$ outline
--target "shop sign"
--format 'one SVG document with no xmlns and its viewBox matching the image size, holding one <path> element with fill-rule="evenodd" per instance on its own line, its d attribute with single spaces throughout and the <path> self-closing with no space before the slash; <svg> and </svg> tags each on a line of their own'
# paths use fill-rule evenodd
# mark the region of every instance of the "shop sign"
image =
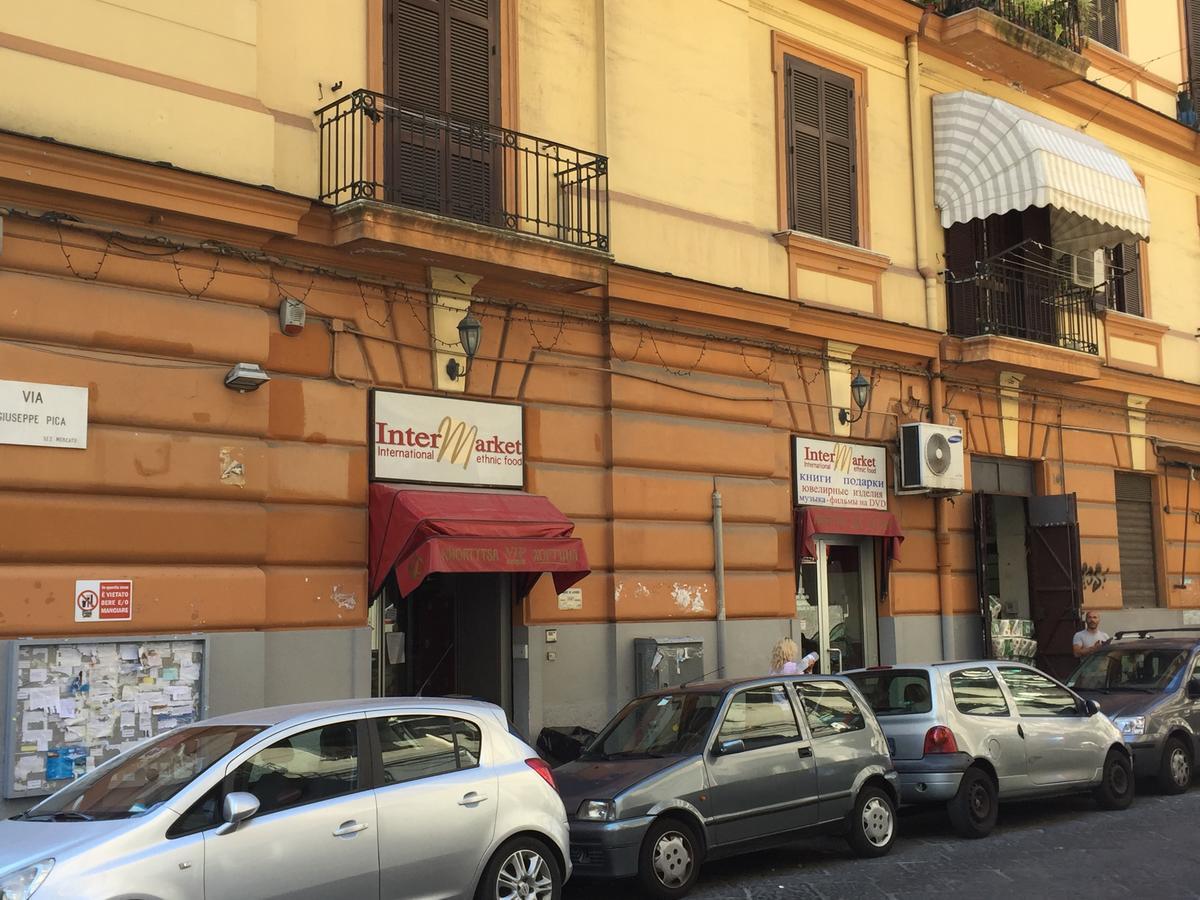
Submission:
<svg viewBox="0 0 1200 900">
<path fill-rule="evenodd" d="M 108 579 L 106 580 L 77 580 L 75 588 L 75 622 L 128 621 L 132 619 L 132 581 L 127 579 Z"/>
<path fill-rule="evenodd" d="M 374 391 L 371 430 L 372 476 L 375 480 L 518 488 L 524 485 L 523 411 L 521 406 L 381 391 Z"/>
<path fill-rule="evenodd" d="M 83 449 L 87 447 L 88 401 L 88 388 L 0 380 L 0 444 L 8 444 Z"/>
<path fill-rule="evenodd" d="M 793 437 L 795 504 L 802 505 L 886 510 L 888 506 L 886 482 L 886 450 L 882 447 Z"/>
</svg>

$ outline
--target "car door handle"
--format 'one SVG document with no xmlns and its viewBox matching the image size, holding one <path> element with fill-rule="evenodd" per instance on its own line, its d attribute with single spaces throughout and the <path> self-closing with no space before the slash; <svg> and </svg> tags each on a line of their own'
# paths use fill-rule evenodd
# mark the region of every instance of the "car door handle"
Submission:
<svg viewBox="0 0 1200 900">
<path fill-rule="evenodd" d="M 478 804 L 487 800 L 488 796 L 472 791 L 464 795 L 460 801 L 458 801 L 458 805 L 463 806 L 473 806 Z"/>
<path fill-rule="evenodd" d="M 799 758 L 812 758 L 813 754 L 811 747 L 801 747 L 797 750 Z"/>
<path fill-rule="evenodd" d="M 1023 739 L 1025 738 L 1025 734 L 1022 725 L 1019 723 L 1017 727 L 1017 732 L 1019 736 Z"/>
<path fill-rule="evenodd" d="M 358 823 L 353 820 L 351 820 L 341 824 L 332 834 L 337 837 L 348 836 L 358 833 L 367 829 L 368 825 L 364 823 Z"/>
</svg>

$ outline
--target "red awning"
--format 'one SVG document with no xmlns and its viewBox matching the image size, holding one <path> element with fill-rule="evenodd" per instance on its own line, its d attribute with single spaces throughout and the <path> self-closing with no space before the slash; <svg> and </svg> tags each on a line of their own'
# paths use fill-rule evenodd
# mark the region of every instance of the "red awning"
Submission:
<svg viewBox="0 0 1200 900">
<path fill-rule="evenodd" d="M 884 538 L 889 562 L 899 560 L 900 543 L 904 540 L 904 536 L 893 514 L 880 510 L 804 507 L 796 509 L 796 545 L 798 558 L 811 558 L 816 556 L 815 536 L 820 534 L 871 536 Z"/>
<path fill-rule="evenodd" d="M 546 498 L 530 494 L 465 491 L 408 490 L 376 482 L 370 486 L 369 512 L 370 526 L 369 576 L 371 597 L 381 589 L 389 571 L 395 570 L 400 591 L 408 595 L 432 572 L 504 572 L 533 575 L 522 586 L 526 592 L 542 572 L 550 572 L 560 593 L 586 576 L 590 570 L 582 540 L 571 536 L 575 526 Z"/>
</svg>

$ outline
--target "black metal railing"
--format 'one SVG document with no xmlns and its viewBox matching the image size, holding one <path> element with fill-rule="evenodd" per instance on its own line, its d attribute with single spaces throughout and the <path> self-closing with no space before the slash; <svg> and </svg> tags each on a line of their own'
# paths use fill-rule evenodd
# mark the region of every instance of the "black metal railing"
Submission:
<svg viewBox="0 0 1200 900">
<path fill-rule="evenodd" d="M 608 158 L 544 139 L 443 112 L 410 108 L 387 96 L 367 90 L 358 90 L 318 110 L 320 133 L 320 200 L 336 205 L 358 200 L 371 200 L 604 251 L 609 250 Z"/>
<path fill-rule="evenodd" d="M 951 333 L 960 336 L 1001 335 L 1093 354 L 1099 353 L 1096 308 L 1106 303 L 1105 286 L 1108 282 L 1103 272 L 1096 277 L 1072 268 L 1069 256 L 1065 264 L 1059 260 L 1057 251 L 1035 241 L 1026 241 L 990 259 L 976 262 L 974 270 L 966 273 L 946 272 Z"/>
<path fill-rule="evenodd" d="M 936 8 L 944 17 L 975 9 L 984 9 L 1014 24 L 1078 53 L 1082 52 L 1086 30 L 1085 23 L 1078 0 L 937 0 Z"/>
<path fill-rule="evenodd" d="M 1179 86 L 1177 96 L 1177 121 L 1199 131 L 1197 104 L 1200 99 L 1200 80 L 1195 83 L 1185 82 Z"/>
</svg>

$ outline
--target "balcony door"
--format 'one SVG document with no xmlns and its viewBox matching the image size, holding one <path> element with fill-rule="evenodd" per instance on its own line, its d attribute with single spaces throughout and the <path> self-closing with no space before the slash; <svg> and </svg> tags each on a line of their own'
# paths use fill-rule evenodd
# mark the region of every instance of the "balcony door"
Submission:
<svg viewBox="0 0 1200 900">
<path fill-rule="evenodd" d="M 389 100 L 383 116 L 385 167 L 385 202 L 484 224 L 494 224 L 499 206 L 496 182 L 497 135 L 493 127 L 499 122 L 499 0 L 385 0 L 385 86 Z"/>
</svg>

